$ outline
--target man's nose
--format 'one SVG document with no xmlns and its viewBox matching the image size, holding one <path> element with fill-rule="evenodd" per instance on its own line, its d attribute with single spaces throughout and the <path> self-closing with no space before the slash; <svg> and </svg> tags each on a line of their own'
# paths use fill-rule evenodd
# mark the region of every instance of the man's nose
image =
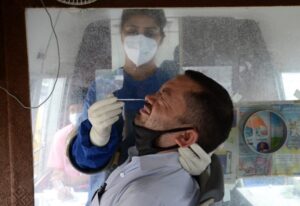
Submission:
<svg viewBox="0 0 300 206">
<path fill-rule="evenodd" d="M 157 99 L 157 95 L 155 94 L 151 94 L 153 95 L 146 95 L 145 98 L 146 102 L 147 102 L 152 105 L 156 100 Z"/>
</svg>

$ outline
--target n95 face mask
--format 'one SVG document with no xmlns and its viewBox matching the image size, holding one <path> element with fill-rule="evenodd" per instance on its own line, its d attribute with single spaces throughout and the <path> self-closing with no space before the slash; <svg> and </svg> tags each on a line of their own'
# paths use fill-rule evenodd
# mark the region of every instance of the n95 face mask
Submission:
<svg viewBox="0 0 300 206">
<path fill-rule="evenodd" d="M 140 34 L 140 35 L 129 36 L 125 37 L 124 42 L 124 49 L 126 54 L 131 61 L 138 67 L 150 61 L 155 55 L 157 51 L 158 47 L 157 42 L 153 39 L 143 36 L 145 35 Z"/>
<path fill-rule="evenodd" d="M 82 113 L 73 113 L 69 115 L 69 121 L 70 121 L 72 125 L 76 125 L 77 124 Z"/>
</svg>

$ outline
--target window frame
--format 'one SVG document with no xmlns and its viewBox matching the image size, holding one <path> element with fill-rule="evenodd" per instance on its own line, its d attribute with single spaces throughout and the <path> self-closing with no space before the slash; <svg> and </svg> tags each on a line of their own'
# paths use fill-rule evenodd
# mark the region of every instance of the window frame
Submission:
<svg viewBox="0 0 300 206">
<path fill-rule="evenodd" d="M 8 96 L 1 90 L 0 95 L 0 169 L 2 178 L 0 182 L 0 200 L 2 204 L 7 205 L 34 205 L 33 167 L 32 148 L 32 138 L 31 117 L 30 110 L 24 109 L 13 99 Z M 22 100 L 26 105 L 29 105 L 29 75 L 26 39 L 25 16 L 25 9 L 31 7 L 41 8 L 42 6 L 39 0 L 3 0 L 0 4 L 0 64 L 0 86 L 7 88 Z M 135 0 L 131 1 L 115 0 L 100 0 L 90 5 L 80 7 L 84 8 L 92 7 L 101 8 L 144 7 L 232 7 L 259 6 L 293 6 L 300 5 L 299 0 L 278 0 L 266 1 L 256 0 L 249 2 L 241 0 L 231 0 L 227 1 L 217 0 L 206 0 L 202 1 L 196 0 L 175 1 L 171 0 L 145 0 L 141 1 Z M 44 0 L 47 7 L 68 7 L 68 6 L 55 1 Z"/>
</svg>

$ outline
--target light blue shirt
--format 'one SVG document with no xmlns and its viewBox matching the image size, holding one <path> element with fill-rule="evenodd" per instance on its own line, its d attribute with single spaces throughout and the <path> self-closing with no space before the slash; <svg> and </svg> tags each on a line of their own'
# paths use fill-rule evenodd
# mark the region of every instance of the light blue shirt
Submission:
<svg viewBox="0 0 300 206">
<path fill-rule="evenodd" d="M 178 160 L 178 153 L 176 152 L 164 153 L 141 156 L 136 156 L 136 150 L 133 146 L 129 151 L 129 157 L 126 162 L 114 170 L 106 181 L 107 185 L 104 193 L 99 204 L 97 196 L 93 200 L 92 205 L 109 206 L 137 206 L 141 205 L 146 206 L 192 206 L 196 205 L 200 192 L 198 184 L 192 176 L 183 169 Z"/>
</svg>

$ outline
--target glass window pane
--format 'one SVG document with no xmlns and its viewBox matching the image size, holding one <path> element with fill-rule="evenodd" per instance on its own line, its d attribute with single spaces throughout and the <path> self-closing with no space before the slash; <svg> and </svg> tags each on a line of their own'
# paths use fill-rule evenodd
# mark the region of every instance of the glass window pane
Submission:
<svg viewBox="0 0 300 206">
<path fill-rule="evenodd" d="M 282 78 L 284 89 L 285 95 L 287 99 L 300 99 L 299 93 L 300 91 L 299 78 L 300 80 L 300 73 L 282 73 Z"/>
<path fill-rule="evenodd" d="M 66 154 L 67 146 L 71 135 L 88 117 L 88 109 L 94 103 L 112 93 L 120 99 L 136 99 L 134 108 L 129 101 L 125 102 L 125 108 L 122 113 L 122 138 L 129 137 L 133 131 L 131 124 L 137 107 L 142 107 L 145 95 L 155 92 L 163 82 L 186 70 L 200 71 L 219 82 L 227 89 L 235 104 L 235 121 L 228 139 L 217 152 L 223 168 L 225 184 L 224 205 L 238 205 L 242 201 L 255 205 L 262 205 L 259 202 L 266 187 L 272 186 L 271 196 L 280 198 L 275 203 L 273 198 L 266 198 L 263 205 L 275 205 L 287 200 L 291 206 L 299 197 L 299 181 L 297 177 L 300 173 L 300 142 L 300 109 L 299 105 L 291 101 L 299 98 L 300 60 L 298 56 L 300 52 L 300 29 L 299 25 L 300 7 L 258 7 L 240 8 L 163 8 L 166 18 L 166 25 L 160 27 L 157 19 L 152 17 L 145 20 L 142 15 L 133 20 L 129 18 L 122 23 L 121 18 L 123 9 L 106 9 L 48 8 L 52 18 L 55 34 L 52 29 L 46 11 L 41 8 L 27 8 L 26 13 L 27 43 L 29 64 L 31 105 L 36 106 L 51 96 L 43 105 L 31 111 L 32 121 L 35 193 L 35 205 L 84 205 L 92 194 L 88 194 L 91 179 L 95 188 L 99 187 L 90 174 L 85 174 L 73 168 Z M 259 110 L 273 110 L 281 115 L 287 126 L 287 138 L 281 148 L 269 154 L 258 154 L 250 150 L 244 142 L 241 130 L 247 116 Z M 143 84 L 137 84 L 129 90 L 128 79 L 133 78 L 132 82 L 141 81 L 148 78 L 141 65 L 151 62 L 158 75 L 154 79 Z M 131 47 L 139 42 L 144 42 L 138 46 L 149 52 L 141 56 Z M 131 65 L 139 65 L 132 70 Z"/>
</svg>

